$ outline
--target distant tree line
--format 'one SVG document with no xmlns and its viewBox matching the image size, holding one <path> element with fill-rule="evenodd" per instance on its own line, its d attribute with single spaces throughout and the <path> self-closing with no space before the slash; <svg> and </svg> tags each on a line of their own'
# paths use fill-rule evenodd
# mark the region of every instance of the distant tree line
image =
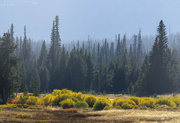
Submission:
<svg viewBox="0 0 180 123">
<path fill-rule="evenodd" d="M 84 91 L 88 92 L 92 91 L 96 92 L 117 93 L 123 93 L 141 95 L 148 95 L 168 93 L 178 91 L 180 86 L 180 80 L 179 76 L 180 62 L 177 47 L 169 48 L 168 45 L 168 40 L 164 23 L 160 21 L 157 31 L 157 35 L 155 39 L 154 44 L 151 51 L 148 53 L 141 36 L 141 29 L 138 34 L 133 36 L 133 43 L 129 44 L 125 34 L 121 38 L 119 33 L 116 37 L 114 41 L 109 41 L 105 38 L 102 42 L 96 41 L 92 41 L 89 37 L 87 41 L 72 43 L 73 48 L 69 49 L 68 47 L 61 43 L 61 40 L 59 30 L 59 17 L 56 16 L 52 26 L 50 48 L 45 41 L 34 42 L 29 38 L 27 38 L 26 31 L 26 25 L 24 28 L 24 36 L 19 38 L 18 37 L 14 38 L 14 27 L 12 23 L 10 30 L 0 39 L 0 86 L 0 96 L 5 104 L 7 99 L 13 92 L 21 92 L 25 89 L 37 95 L 41 92 L 48 92 L 54 89 L 61 89 L 66 88 L 75 91 Z"/>
</svg>

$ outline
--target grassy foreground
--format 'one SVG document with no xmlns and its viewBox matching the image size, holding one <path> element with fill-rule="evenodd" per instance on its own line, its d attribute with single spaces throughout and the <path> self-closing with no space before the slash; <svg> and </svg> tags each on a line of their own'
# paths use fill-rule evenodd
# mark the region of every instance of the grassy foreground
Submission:
<svg viewBox="0 0 180 123">
<path fill-rule="evenodd" d="M 65 89 L 61 90 L 53 90 L 52 94 L 42 95 L 39 97 L 32 96 L 30 92 L 28 95 L 20 94 L 13 99 L 9 99 L 7 105 L 0 105 L 0 122 L 78 122 L 76 123 L 83 122 L 88 122 L 92 123 L 97 122 L 116 122 L 125 123 L 138 122 L 144 123 L 153 122 L 157 123 L 158 122 L 172 123 L 176 122 L 180 122 L 180 100 L 179 95 L 173 96 L 172 95 L 168 96 L 159 96 L 155 98 L 147 97 L 136 97 L 124 95 L 97 95 L 97 96 L 89 94 L 84 94 L 80 92 L 73 92 L 70 90 Z"/>
</svg>

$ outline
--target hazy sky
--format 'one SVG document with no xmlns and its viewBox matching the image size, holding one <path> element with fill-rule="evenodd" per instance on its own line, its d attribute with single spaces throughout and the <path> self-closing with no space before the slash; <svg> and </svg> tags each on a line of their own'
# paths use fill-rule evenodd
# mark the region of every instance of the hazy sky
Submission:
<svg viewBox="0 0 180 123">
<path fill-rule="evenodd" d="M 167 28 L 167 32 L 169 33 L 169 29 L 173 33 L 179 32 L 180 28 L 180 0 L 0 0 L 0 35 L 2 36 L 3 32 L 6 32 L 10 27 L 11 23 L 13 23 L 15 28 L 15 36 L 23 36 L 23 28 L 25 24 L 27 27 L 27 36 L 35 40 L 44 39 L 50 42 L 50 36 L 52 27 L 52 23 L 56 15 L 59 15 L 60 19 L 60 34 L 62 41 L 82 40 L 86 40 L 89 34 L 93 39 L 111 38 L 112 40 L 116 34 L 120 33 L 121 35 L 126 33 L 128 37 L 138 33 L 140 27 L 143 35 L 155 35 L 158 24 L 161 19 L 163 20 Z"/>
</svg>

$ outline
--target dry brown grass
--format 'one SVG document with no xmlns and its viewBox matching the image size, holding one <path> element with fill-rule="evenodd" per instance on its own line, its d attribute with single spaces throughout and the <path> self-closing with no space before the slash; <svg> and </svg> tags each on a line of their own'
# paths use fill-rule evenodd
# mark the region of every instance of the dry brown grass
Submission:
<svg viewBox="0 0 180 123">
<path fill-rule="evenodd" d="M 180 119 L 180 112 L 166 111 L 158 111 L 140 110 L 109 110 L 107 111 L 99 111 L 87 113 L 87 115 L 94 115 L 96 116 L 94 117 L 89 117 L 86 119 L 91 120 L 100 121 L 113 122 L 117 122 L 124 123 L 122 122 L 135 123 L 147 123 L 151 122 L 157 123 L 164 122 L 168 123 L 172 123 L 176 122 L 179 123 Z M 95 115 L 101 115 L 98 117 Z"/>
<path fill-rule="evenodd" d="M 142 110 L 114 110 L 100 111 L 96 111 L 88 110 L 90 111 L 73 112 L 65 111 L 61 109 L 59 110 L 52 110 L 48 112 L 45 110 L 25 109 L 18 109 L 14 110 L 6 109 L 8 110 L 4 110 L 0 111 L 0 122 L 54 122 L 54 123 L 58 122 L 62 122 L 67 123 L 65 122 L 82 123 L 84 122 L 89 123 L 95 123 L 99 122 L 106 123 L 110 122 L 121 123 L 180 123 L 180 111 L 162 111 Z M 27 113 L 32 115 L 32 119 L 23 119 L 17 118 L 17 114 L 19 114 L 20 113 Z"/>
</svg>

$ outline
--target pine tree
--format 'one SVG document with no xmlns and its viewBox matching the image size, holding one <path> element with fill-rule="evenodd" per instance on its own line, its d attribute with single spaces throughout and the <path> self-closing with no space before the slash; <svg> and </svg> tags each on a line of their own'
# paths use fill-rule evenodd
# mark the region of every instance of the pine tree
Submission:
<svg viewBox="0 0 180 123">
<path fill-rule="evenodd" d="M 14 78 L 13 77 L 11 73 L 14 67 L 17 66 L 18 60 L 18 58 L 14 56 L 13 57 L 13 53 L 17 46 L 14 43 L 11 39 L 11 38 L 10 34 L 7 33 L 6 32 L 2 38 L 0 38 L 0 60 L 1 58 L 0 63 L 0 96 L 1 96 L 3 100 L 3 104 L 5 104 L 7 101 L 8 96 L 10 95 L 12 91 L 10 90 L 13 90 L 9 87 L 12 87 Z"/>
<path fill-rule="evenodd" d="M 37 71 L 37 69 L 33 79 L 33 95 L 35 96 L 39 96 L 40 90 L 40 79 Z"/>
<path fill-rule="evenodd" d="M 24 88 L 23 94 L 24 96 L 28 96 L 29 89 L 28 88 L 27 83 Z"/>
<path fill-rule="evenodd" d="M 41 66 L 39 70 L 40 86 L 40 90 L 43 91 L 47 91 L 49 86 L 50 74 L 47 68 L 45 67 L 47 66 Z"/>
<path fill-rule="evenodd" d="M 87 69 L 86 80 L 85 85 L 85 89 L 89 91 L 93 89 L 93 85 L 95 77 L 95 72 L 94 63 L 93 63 L 91 54 L 89 53 L 87 57 L 86 58 Z"/>
<path fill-rule="evenodd" d="M 45 42 L 44 40 L 41 48 L 40 55 L 38 61 L 38 66 L 45 65 L 47 57 L 47 51 Z"/>
<path fill-rule="evenodd" d="M 170 83 L 169 78 L 169 74 L 167 69 L 168 63 L 169 62 L 168 59 L 169 59 L 168 54 L 167 56 L 169 50 L 167 45 L 167 41 L 166 30 L 165 26 L 162 20 L 161 20 L 158 27 L 157 32 L 158 30 L 158 34 L 155 41 L 151 53 L 150 51 L 149 60 L 149 67 L 145 68 L 147 70 L 143 73 L 141 70 L 140 76 L 138 80 L 141 84 L 142 85 L 141 87 L 142 93 L 145 88 L 145 90 L 148 95 L 156 93 L 157 94 L 161 94 L 166 92 L 170 92 L 173 91 L 169 88 L 172 88 L 172 83 Z M 146 60 L 145 61 L 146 63 Z"/>
</svg>

